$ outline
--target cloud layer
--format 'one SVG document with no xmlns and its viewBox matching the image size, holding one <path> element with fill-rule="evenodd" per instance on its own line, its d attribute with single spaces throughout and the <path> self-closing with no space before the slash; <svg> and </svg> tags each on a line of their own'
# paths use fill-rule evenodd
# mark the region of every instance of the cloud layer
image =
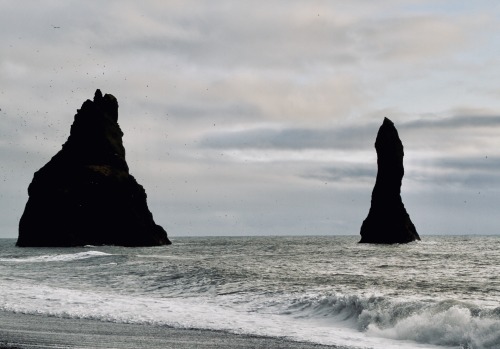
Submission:
<svg viewBox="0 0 500 349">
<path fill-rule="evenodd" d="M 442 1 L 314 1 L 277 0 L 264 2 L 148 1 L 52 1 L 39 8 L 26 3 L 0 2 L 0 42 L 3 51 L 0 60 L 0 158 L 0 181 L 4 184 L 0 199 L 0 236 L 17 237 L 17 224 L 27 198 L 26 190 L 33 174 L 57 152 L 66 139 L 76 109 L 99 88 L 118 97 L 120 117 L 130 170 L 147 189 L 149 204 L 156 220 L 173 236 L 198 235 L 295 234 L 356 234 L 368 211 L 371 191 L 376 175 L 375 137 L 384 116 L 393 119 L 405 146 L 405 178 L 403 182 L 403 200 L 420 234 L 498 234 L 495 208 L 498 204 L 500 157 L 500 105 L 498 84 L 498 58 L 493 48 L 499 46 L 498 8 L 485 1 L 463 4 Z"/>
</svg>

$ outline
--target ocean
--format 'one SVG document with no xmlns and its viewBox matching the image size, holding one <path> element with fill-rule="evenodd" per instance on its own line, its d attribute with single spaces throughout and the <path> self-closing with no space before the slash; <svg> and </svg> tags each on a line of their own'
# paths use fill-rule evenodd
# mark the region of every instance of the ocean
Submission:
<svg viewBox="0 0 500 349">
<path fill-rule="evenodd" d="M 329 345 L 341 348 L 454 348 L 481 349 L 500 348 L 500 236 L 422 236 L 423 241 L 402 245 L 384 245 L 358 244 L 359 236 L 333 236 L 329 237 L 210 237 L 172 238 L 173 245 L 147 248 L 127 248 L 111 246 L 88 246 L 80 248 L 16 248 L 14 239 L 0 239 L 0 311 L 7 313 L 35 314 L 43 318 L 90 319 L 108 323 L 142 324 L 148 326 L 165 326 L 183 329 L 204 329 L 231 333 L 279 338 Z"/>
</svg>

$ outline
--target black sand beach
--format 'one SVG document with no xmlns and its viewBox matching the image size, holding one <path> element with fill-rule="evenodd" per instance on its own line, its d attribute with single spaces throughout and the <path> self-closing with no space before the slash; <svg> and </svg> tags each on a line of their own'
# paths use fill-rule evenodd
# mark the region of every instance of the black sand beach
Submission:
<svg viewBox="0 0 500 349">
<path fill-rule="evenodd" d="M 233 348 L 248 349 L 252 348 L 291 349 L 315 349 L 340 348 L 336 347 L 295 342 L 273 338 L 259 337 L 230 334 L 222 332 L 201 330 L 175 329 L 168 327 L 149 325 L 119 324 L 90 320 L 60 318 L 0 312 L 0 348 L 38 348 L 76 348 L 83 349 L 106 348 L 129 349 L 136 348 L 167 349 L 172 348 L 179 349 L 212 348 L 226 349 Z"/>
</svg>

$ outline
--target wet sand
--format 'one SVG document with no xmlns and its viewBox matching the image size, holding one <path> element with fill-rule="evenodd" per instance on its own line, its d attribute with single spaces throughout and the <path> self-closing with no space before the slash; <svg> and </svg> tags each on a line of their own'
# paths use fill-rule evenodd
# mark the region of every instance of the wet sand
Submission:
<svg viewBox="0 0 500 349">
<path fill-rule="evenodd" d="M 18 314 L 0 311 L 0 348 L 42 349 L 49 348 L 62 348 L 95 349 L 99 348 L 128 349 L 146 348 L 157 349 L 183 349 L 210 348 L 227 349 L 231 348 L 244 349 L 256 348 L 269 349 L 340 349 L 340 347 L 318 345 L 310 343 L 296 342 L 283 339 L 231 334 L 217 331 L 178 329 L 162 326 L 111 323 L 91 320 L 58 318 L 34 315 Z"/>
</svg>

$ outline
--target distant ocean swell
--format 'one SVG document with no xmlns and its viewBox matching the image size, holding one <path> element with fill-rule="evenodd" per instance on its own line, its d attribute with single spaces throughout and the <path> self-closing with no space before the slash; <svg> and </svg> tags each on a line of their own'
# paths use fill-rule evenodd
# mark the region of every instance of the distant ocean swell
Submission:
<svg viewBox="0 0 500 349">
<path fill-rule="evenodd" d="M 454 301 L 393 301 L 384 297 L 365 297 L 353 295 L 311 295 L 288 299 L 282 296 L 254 296 L 250 302 L 239 296 L 228 296 L 177 298 L 159 298 L 67 289 L 16 283 L 16 287 L 3 283 L 0 287 L 0 309 L 11 312 L 71 318 L 81 318 L 120 323 L 129 323 L 228 331 L 235 333 L 282 337 L 285 332 L 288 338 L 328 344 L 344 345 L 348 347 L 378 347 L 369 339 L 384 338 L 390 340 L 402 340 L 425 344 L 458 348 L 491 349 L 500 347 L 500 308 L 489 310 Z M 398 348 L 397 344 L 389 342 L 384 345 L 388 348 Z M 347 338 L 339 338 L 346 330 L 350 331 Z M 356 333 L 364 336 L 354 340 Z"/>
</svg>

